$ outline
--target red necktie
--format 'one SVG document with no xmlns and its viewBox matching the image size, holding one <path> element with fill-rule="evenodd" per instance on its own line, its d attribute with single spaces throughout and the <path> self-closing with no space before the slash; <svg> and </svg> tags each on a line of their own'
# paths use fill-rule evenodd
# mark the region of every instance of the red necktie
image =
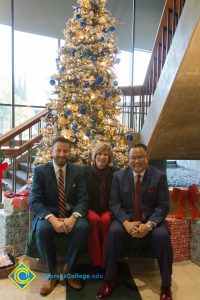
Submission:
<svg viewBox="0 0 200 300">
<path fill-rule="evenodd" d="M 66 216 L 66 209 L 65 196 L 64 181 L 63 170 L 61 169 L 59 169 L 59 187 L 58 185 L 59 193 L 59 217 L 61 218 L 65 218 Z"/>
<path fill-rule="evenodd" d="M 142 214 L 140 204 L 140 198 L 141 182 L 141 175 L 136 175 L 135 193 L 134 198 L 134 221 L 141 221 L 142 217 Z"/>
</svg>

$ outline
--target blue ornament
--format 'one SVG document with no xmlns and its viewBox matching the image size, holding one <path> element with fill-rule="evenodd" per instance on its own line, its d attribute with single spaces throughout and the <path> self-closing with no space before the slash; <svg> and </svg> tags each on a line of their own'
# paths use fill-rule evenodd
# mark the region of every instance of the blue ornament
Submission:
<svg viewBox="0 0 200 300">
<path fill-rule="evenodd" d="M 110 145 L 112 149 L 115 148 L 115 144 L 114 143 L 110 143 L 112 144 Z"/>
<path fill-rule="evenodd" d="M 105 96 L 106 98 L 110 97 L 110 92 L 105 92 Z"/>
<path fill-rule="evenodd" d="M 133 139 L 133 135 L 129 134 L 127 134 L 126 138 L 128 141 L 132 141 Z"/>
<path fill-rule="evenodd" d="M 81 15 L 80 14 L 76 14 L 76 19 L 80 19 L 81 17 Z"/>
<path fill-rule="evenodd" d="M 110 27 L 109 31 L 112 32 L 116 31 L 115 30 L 115 27 L 113 26 L 111 27 Z"/>
<path fill-rule="evenodd" d="M 84 109 L 83 106 L 79 111 L 80 114 L 85 115 L 87 111 L 85 107 Z"/>
<path fill-rule="evenodd" d="M 100 84 L 103 82 L 103 79 L 101 75 L 98 75 L 96 78 L 97 83 Z"/>
<path fill-rule="evenodd" d="M 88 88 L 89 86 L 89 82 L 87 81 L 85 81 L 83 85 L 85 87 L 83 88 Z"/>
<path fill-rule="evenodd" d="M 93 121 L 96 121 L 97 120 L 97 116 L 96 115 L 92 115 L 91 117 Z"/>
<path fill-rule="evenodd" d="M 85 26 L 85 22 L 84 21 L 80 21 L 80 26 L 83 27 Z"/>
<path fill-rule="evenodd" d="M 91 59 L 94 63 L 97 59 L 97 57 L 96 56 L 92 56 Z"/>
<path fill-rule="evenodd" d="M 82 52 L 83 57 L 88 57 L 89 55 L 89 51 L 85 50 Z"/>
<path fill-rule="evenodd" d="M 76 121 L 73 121 L 72 125 L 72 129 L 77 129 L 78 125 Z"/>
<path fill-rule="evenodd" d="M 53 79 L 50 80 L 50 85 L 54 86 L 56 83 L 57 82 Z"/>
<path fill-rule="evenodd" d="M 72 10 L 77 11 L 82 7 L 79 6 L 75 6 L 77 7 L 73 7 L 75 8 Z"/>
<path fill-rule="evenodd" d="M 89 130 L 85 132 L 85 135 L 88 137 L 90 137 L 91 133 Z"/>
<path fill-rule="evenodd" d="M 114 81 L 113 84 L 114 86 L 118 86 L 118 81 Z"/>
<path fill-rule="evenodd" d="M 48 127 L 53 125 L 51 124 L 53 123 L 49 122 L 45 124 L 45 127 L 48 128 Z"/>
<path fill-rule="evenodd" d="M 70 110 L 66 110 L 64 113 L 64 116 L 67 117 L 71 114 L 71 111 Z"/>
<path fill-rule="evenodd" d="M 76 52 L 76 50 L 71 50 L 70 53 L 71 56 L 75 56 Z"/>
<path fill-rule="evenodd" d="M 101 30 L 105 33 L 106 33 L 110 30 L 106 29 Z"/>
<path fill-rule="evenodd" d="M 98 40 L 103 43 L 105 41 L 104 37 L 102 37 Z"/>
<path fill-rule="evenodd" d="M 65 67 L 63 65 L 60 69 L 60 71 L 62 74 L 65 70 Z"/>
</svg>

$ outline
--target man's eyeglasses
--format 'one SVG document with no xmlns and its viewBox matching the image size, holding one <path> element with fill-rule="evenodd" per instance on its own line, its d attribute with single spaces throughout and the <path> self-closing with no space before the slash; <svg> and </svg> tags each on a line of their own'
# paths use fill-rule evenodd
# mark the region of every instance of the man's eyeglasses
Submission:
<svg viewBox="0 0 200 300">
<path fill-rule="evenodd" d="M 134 161 L 138 160 L 142 160 L 147 157 L 146 156 L 146 155 L 142 155 L 138 156 L 133 156 L 128 158 Z"/>
</svg>

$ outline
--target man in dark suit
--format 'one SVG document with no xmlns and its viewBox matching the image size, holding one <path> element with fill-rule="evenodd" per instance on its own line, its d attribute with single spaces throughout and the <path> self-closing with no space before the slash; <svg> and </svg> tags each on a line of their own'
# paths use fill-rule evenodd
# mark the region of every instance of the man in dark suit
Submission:
<svg viewBox="0 0 200 300">
<path fill-rule="evenodd" d="M 68 285 L 78 290 L 82 287 L 79 279 L 70 278 L 70 274 L 84 245 L 88 232 L 88 224 L 86 219 L 84 218 L 87 212 L 88 198 L 85 181 L 80 167 L 68 162 L 70 154 L 70 142 L 63 137 L 58 137 L 53 141 L 52 150 L 53 161 L 35 167 L 34 172 L 32 188 L 30 198 L 30 209 L 33 213 L 32 231 L 36 233 L 36 239 L 37 247 L 42 257 L 46 262 L 50 276 L 48 280 L 44 282 L 40 290 L 40 294 L 44 296 L 48 295 L 55 287 L 59 279 L 56 278 L 57 270 L 57 261 L 54 240 L 54 236 L 58 235 L 62 235 L 68 245 L 68 249 L 66 255 L 66 264 L 64 267 L 64 273 L 68 274 Z"/>
<path fill-rule="evenodd" d="M 161 285 L 160 300 L 172 300 L 171 289 L 171 280 L 173 256 L 172 251 L 172 247 L 168 231 L 165 222 L 165 218 L 169 209 L 169 199 L 167 179 L 164 173 L 148 165 L 148 154 L 147 147 L 143 144 L 137 144 L 129 149 L 128 155 L 129 167 L 123 170 L 114 173 L 111 192 L 111 197 L 110 208 L 115 220 L 111 224 L 107 240 L 105 270 L 105 283 L 99 290 L 96 299 L 106 299 L 117 286 L 117 263 L 121 253 L 122 245 L 125 239 L 130 238 L 132 243 L 137 242 L 137 239 L 142 239 L 145 244 L 153 247 L 160 268 L 161 280 Z"/>
</svg>

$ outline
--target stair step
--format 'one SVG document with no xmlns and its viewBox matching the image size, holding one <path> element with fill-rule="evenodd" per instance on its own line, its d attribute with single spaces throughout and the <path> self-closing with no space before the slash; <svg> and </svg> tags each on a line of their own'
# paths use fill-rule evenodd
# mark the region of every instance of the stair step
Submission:
<svg viewBox="0 0 200 300">
<path fill-rule="evenodd" d="M 2 186 L 4 191 L 8 190 L 12 190 L 12 179 L 8 178 L 3 178 L 2 182 Z M 20 185 L 17 183 L 16 188 L 17 193 L 22 187 L 22 185 Z"/>
<path fill-rule="evenodd" d="M 26 184 L 27 180 L 27 176 L 26 172 L 25 172 L 21 170 L 17 170 L 16 175 L 16 183 L 17 183 L 22 186 Z M 8 170 L 10 171 L 7 172 L 8 178 L 12 179 L 12 171 Z"/>
<path fill-rule="evenodd" d="M 25 163 L 19 163 L 18 166 L 18 170 L 20 170 L 26 172 L 27 172 L 27 163 L 23 162 Z"/>
</svg>

